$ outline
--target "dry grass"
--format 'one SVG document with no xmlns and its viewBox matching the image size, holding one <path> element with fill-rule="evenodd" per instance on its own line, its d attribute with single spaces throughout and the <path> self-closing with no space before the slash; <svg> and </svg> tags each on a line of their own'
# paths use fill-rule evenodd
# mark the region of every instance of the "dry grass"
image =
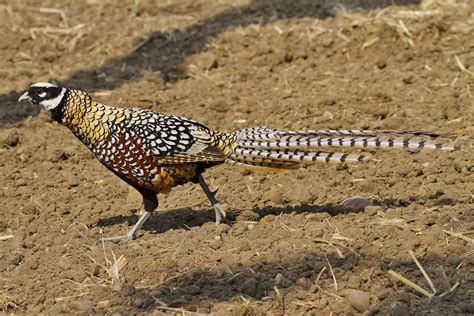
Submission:
<svg viewBox="0 0 474 316">
<path fill-rule="evenodd" d="M 388 273 L 393 277 L 426 297 L 431 300 L 437 294 L 437 290 L 434 285 L 430 277 L 416 257 L 414 253 L 410 249 L 409 254 L 410 256 L 415 263 L 425 279 L 433 292 L 431 293 L 414 282 L 406 278 L 400 274 L 392 270 L 389 270 Z M 459 280 L 452 286 L 447 278 L 443 267 L 443 274 L 444 280 L 447 286 L 447 290 L 439 295 L 437 296 L 442 297 L 456 290 L 460 284 Z"/>
<path fill-rule="evenodd" d="M 21 305 L 25 302 L 24 300 L 17 296 L 13 296 L 9 294 L 8 295 L 8 291 L 2 291 L 4 290 L 0 291 L 0 311 L 4 312 L 5 313 L 13 312 L 19 309 Z"/>
<path fill-rule="evenodd" d="M 393 7 L 378 11 L 374 14 L 343 13 L 349 20 L 334 31 L 316 25 L 306 34 L 311 41 L 323 34 L 332 34 L 340 44 L 356 43 L 351 33 L 344 31 L 354 25 L 367 27 L 376 31 L 387 26 L 395 31 L 398 37 L 411 47 L 416 47 L 418 37 L 425 26 L 419 23 L 429 19 L 442 18 L 452 1 L 423 1 L 422 9 L 410 10 Z M 34 12 L 47 15 L 58 15 L 60 23 L 30 28 L 31 37 L 39 42 L 59 39 L 58 45 L 67 45 L 69 51 L 79 47 L 83 37 L 87 37 L 91 26 L 78 23 L 61 10 L 39 9 Z M 127 266 L 127 261 L 123 255 L 116 257 L 114 252 L 104 251 L 104 259 L 100 255 L 86 256 L 104 271 L 102 279 L 91 274 L 90 278 L 94 283 L 74 283 L 79 286 L 71 295 L 55 298 L 56 302 L 88 296 L 92 291 L 84 290 L 91 286 L 103 286 L 107 292 L 109 286 L 123 282 L 123 273 Z M 335 291 L 344 286 L 342 280 L 338 283 L 330 261 L 325 254 L 326 263 L 318 273 L 315 280 L 316 292 L 309 294 L 307 300 L 294 303 L 309 309 L 316 308 L 313 294 L 329 297 L 333 300 L 342 300 L 342 296 L 326 291 L 334 286 Z M 339 258 L 343 258 L 344 254 L 338 248 L 358 254 L 348 246 L 360 247 L 357 236 L 345 237 L 346 231 L 341 232 L 328 222 L 330 233 L 322 238 L 307 239 L 321 244 L 315 246 L 326 251 L 333 249 Z M 460 286 L 460 281 L 445 281 L 447 290 L 438 295 L 429 275 L 414 255 L 409 253 L 428 283 L 430 291 L 394 271 L 388 272 L 395 278 L 424 296 L 431 298 L 436 295 L 441 297 L 456 290 Z M 448 63 L 455 65 L 459 77 L 444 83 L 452 86 L 473 75 L 464 54 L 456 48 L 448 59 Z M 202 269 L 205 263 L 199 262 L 198 267 L 167 277 L 161 282 L 156 279 L 150 281 L 149 285 L 140 285 L 135 288 L 145 290 L 158 288 L 166 284 L 174 284 L 187 275 Z M 20 299 L 3 293 L 0 296 L 0 306 L 4 312 L 15 310 L 24 302 Z M 383 36 L 372 34 L 362 42 L 357 42 L 361 50 L 368 51 L 384 40 Z M 168 306 L 158 300 L 155 309 L 177 314 L 200 314 L 187 311 L 185 307 Z M 118 53 L 111 53 L 111 47 L 99 38 L 88 50 L 101 52 L 108 58 Z M 177 256 L 186 239 L 181 239 L 175 244 L 158 252 L 158 257 L 166 255 Z M 410 228 L 404 219 L 381 219 L 380 225 L 397 227 L 403 230 Z M 275 297 L 269 299 L 279 303 L 284 311 L 283 300 L 286 289 L 274 287 Z M 445 230 L 446 234 L 471 245 L 474 240 L 463 234 Z M 130 247 L 145 247 L 158 242 L 160 237 L 133 242 Z M 278 217 L 275 223 L 281 223 L 280 227 L 286 232 L 297 232 L 302 230 L 301 226 L 293 228 L 283 224 Z M 240 32 L 264 32 L 263 27 L 253 25 Z M 247 311 L 252 311 L 252 300 L 242 297 L 242 304 Z M 274 25 L 270 27 L 280 35 L 288 31 L 282 26 Z M 235 279 L 241 272 L 234 273 L 230 272 L 230 276 L 222 279 L 227 282 Z M 371 290 L 377 280 L 371 279 L 367 285 Z M 206 77 L 207 73 L 195 73 L 196 78 Z M 10 239 L 12 235 L 0 236 L 0 240 Z M 226 251 L 232 253 L 241 249 L 235 247 Z M 465 91 L 473 98 L 468 84 Z M 460 257 L 472 256 L 471 250 Z M 110 95 L 110 91 L 104 91 L 102 96 Z M 130 261 L 136 268 L 140 265 Z M 249 192 L 254 193 L 247 184 Z M 376 273 L 381 271 L 376 268 Z M 84 240 L 88 237 L 83 235 Z"/>
<path fill-rule="evenodd" d="M 443 232 L 454 237 L 461 239 L 471 244 L 473 244 L 474 243 L 474 239 L 468 237 L 463 235 L 464 234 L 459 233 L 455 233 L 451 231 L 443 230 Z"/>
<path fill-rule="evenodd" d="M 0 237 L 0 241 L 8 240 L 9 239 L 14 238 L 14 235 L 3 235 L 1 236 Z"/>
<path fill-rule="evenodd" d="M 333 269 L 331 264 L 326 255 L 326 253 L 324 256 L 327 263 L 329 267 L 334 284 L 335 291 L 338 291 L 338 285 L 336 277 L 335 277 Z"/>
</svg>

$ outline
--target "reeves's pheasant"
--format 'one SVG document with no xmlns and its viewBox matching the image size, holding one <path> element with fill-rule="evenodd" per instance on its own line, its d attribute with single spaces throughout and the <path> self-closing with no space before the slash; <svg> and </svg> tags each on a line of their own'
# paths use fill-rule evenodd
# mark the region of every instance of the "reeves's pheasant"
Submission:
<svg viewBox="0 0 474 316">
<path fill-rule="evenodd" d="M 47 109 L 53 119 L 66 126 L 89 148 L 98 160 L 114 173 L 142 194 L 144 207 L 138 221 L 126 235 L 104 238 L 103 240 L 126 242 L 134 238 L 137 232 L 158 206 L 157 193 L 168 193 L 172 187 L 189 182 L 199 183 L 215 211 L 217 225 L 225 215 L 225 212 L 202 176 L 203 171 L 212 166 L 223 163 L 254 168 L 279 169 L 293 169 L 309 163 L 320 162 L 361 162 L 371 160 L 370 155 L 318 151 L 314 149 L 326 147 L 391 148 L 425 149 L 454 151 L 460 148 L 439 140 L 450 136 L 423 132 L 348 130 L 290 131 L 264 127 L 249 128 L 229 133 L 214 131 L 199 122 L 176 116 L 163 114 L 146 109 L 112 107 L 96 102 L 85 92 L 58 86 L 48 83 L 35 83 L 18 100 L 28 100 Z"/>
</svg>

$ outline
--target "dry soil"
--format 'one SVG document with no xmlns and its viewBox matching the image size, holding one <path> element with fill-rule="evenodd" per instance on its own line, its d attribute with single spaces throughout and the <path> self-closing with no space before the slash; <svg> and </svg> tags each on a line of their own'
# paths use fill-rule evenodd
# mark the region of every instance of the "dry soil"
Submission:
<svg viewBox="0 0 474 316">
<path fill-rule="evenodd" d="M 17 104 L 16 99 L 31 83 L 48 80 L 88 91 L 98 100 L 109 105 L 143 107 L 196 119 L 215 129 L 226 130 L 262 125 L 293 129 L 350 128 L 428 130 L 474 137 L 474 6 L 472 1 L 406 1 L 402 6 L 387 6 L 392 1 L 281 1 L 275 0 L 119 1 L 4 1 L 0 1 L 0 313 L 150 314 L 177 313 L 182 310 L 223 315 L 296 314 L 340 315 L 345 314 L 474 314 L 474 158 L 471 146 L 458 153 L 387 151 L 374 153 L 382 160 L 361 165 L 317 165 L 290 172 L 268 174 L 221 165 L 205 173 L 229 211 L 229 223 L 214 227 L 214 214 L 198 186 L 189 184 L 160 197 L 159 212 L 148 222 L 138 239 L 127 245 L 97 242 L 98 238 L 126 232 L 136 220 L 141 201 L 139 195 L 102 166 L 67 129 L 51 121 L 46 113 L 29 104 Z M 432 299 L 388 274 L 393 270 L 432 294 L 432 289 L 409 253 L 413 251 L 436 291 Z M 342 206 L 343 200 L 359 195 L 374 204 L 360 211 Z"/>
</svg>

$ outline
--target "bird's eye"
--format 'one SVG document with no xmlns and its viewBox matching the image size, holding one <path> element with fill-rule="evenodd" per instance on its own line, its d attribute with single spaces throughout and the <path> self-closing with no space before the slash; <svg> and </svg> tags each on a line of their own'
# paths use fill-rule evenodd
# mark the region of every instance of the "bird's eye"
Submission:
<svg viewBox="0 0 474 316">
<path fill-rule="evenodd" d="M 39 98 L 45 98 L 47 96 L 47 92 L 46 89 L 40 88 L 34 88 L 31 93 L 33 95 Z"/>
</svg>

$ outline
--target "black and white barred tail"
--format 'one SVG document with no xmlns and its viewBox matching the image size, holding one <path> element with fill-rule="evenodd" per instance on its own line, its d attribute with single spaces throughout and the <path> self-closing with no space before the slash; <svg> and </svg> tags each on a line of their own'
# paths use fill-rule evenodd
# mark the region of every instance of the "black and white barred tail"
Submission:
<svg viewBox="0 0 474 316">
<path fill-rule="evenodd" d="M 297 168 L 304 164 L 316 162 L 338 163 L 349 162 L 355 163 L 368 161 L 374 159 L 368 154 L 353 154 L 342 152 L 327 152 L 315 150 L 319 148 L 337 147 L 350 148 L 371 148 L 375 149 L 392 148 L 415 150 L 423 149 L 453 151 L 459 150 L 461 148 L 447 143 L 455 138 L 449 135 L 417 131 L 404 132 L 400 131 L 334 130 L 300 131 L 288 131 L 275 129 L 267 127 L 257 127 L 236 131 L 235 136 L 237 145 L 226 161 L 232 164 L 248 167 L 252 166 L 288 169 Z"/>
</svg>

